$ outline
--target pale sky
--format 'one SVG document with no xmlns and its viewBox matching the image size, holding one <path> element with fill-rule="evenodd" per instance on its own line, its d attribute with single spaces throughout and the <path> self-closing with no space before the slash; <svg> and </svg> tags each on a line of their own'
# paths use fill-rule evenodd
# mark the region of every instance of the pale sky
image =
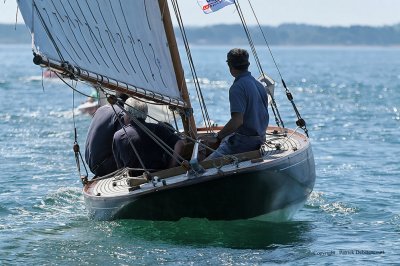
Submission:
<svg viewBox="0 0 400 266">
<path fill-rule="evenodd" d="M 361 25 L 377 26 L 390 25 L 400 23 L 400 0 L 250 0 L 261 24 L 275 26 L 284 23 L 301 23 L 326 26 L 338 26 Z M 197 0 L 178 0 L 183 19 L 186 26 L 201 26 L 225 23 L 226 24 L 239 23 L 240 21 L 233 5 L 227 7 L 215 13 L 205 15 L 197 4 Z M 15 23 L 15 16 L 17 8 L 16 0 L 0 0 L 0 23 L 6 23 L 11 24 Z M 248 0 L 240 0 L 239 2 L 245 14 L 251 14 L 247 11 Z M 247 24 L 254 25 L 255 21 L 252 16 L 248 16 Z M 19 23 L 22 23 L 22 18 L 19 14 L 18 19 Z"/>
</svg>

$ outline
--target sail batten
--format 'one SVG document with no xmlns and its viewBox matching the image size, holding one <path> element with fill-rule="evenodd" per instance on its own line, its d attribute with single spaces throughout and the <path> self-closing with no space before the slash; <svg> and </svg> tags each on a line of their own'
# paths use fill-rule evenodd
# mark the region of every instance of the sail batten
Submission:
<svg viewBox="0 0 400 266">
<path fill-rule="evenodd" d="M 147 93 L 152 93 L 177 101 L 182 100 L 178 87 L 160 11 L 157 0 L 136 1 L 122 0 L 118 1 L 102 0 L 98 1 L 48 0 L 17 0 L 26 23 L 34 35 L 34 51 L 38 54 L 53 61 L 63 63 L 67 62 L 76 68 L 117 81 L 133 88 L 141 88 Z"/>
</svg>

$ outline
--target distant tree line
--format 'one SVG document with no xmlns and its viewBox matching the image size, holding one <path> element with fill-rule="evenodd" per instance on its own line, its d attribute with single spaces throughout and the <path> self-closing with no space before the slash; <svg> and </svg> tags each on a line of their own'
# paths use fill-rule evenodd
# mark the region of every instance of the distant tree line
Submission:
<svg viewBox="0 0 400 266">
<path fill-rule="evenodd" d="M 375 27 L 363 26 L 337 27 L 330 27 L 316 26 L 301 24 L 285 24 L 275 27 L 263 26 L 262 29 L 269 44 L 274 45 L 363 45 L 386 46 L 400 45 L 400 24 L 392 26 Z M 247 40 L 241 25 L 215 25 L 217 26 L 199 27 L 187 27 L 186 32 L 190 43 L 199 44 L 215 45 L 230 44 L 239 44 L 246 43 Z M 263 36 L 258 26 L 248 27 L 255 44 L 265 44 Z"/>
<path fill-rule="evenodd" d="M 400 24 L 389 26 L 376 27 L 364 26 L 336 27 L 328 27 L 299 24 L 284 24 L 275 27 L 265 26 L 261 27 L 270 45 L 362 45 L 385 46 L 391 46 L 400 45 Z M 203 27 L 186 27 L 185 29 L 188 39 L 191 44 L 204 45 L 221 45 L 244 44 L 247 40 L 241 25 L 237 24 L 233 25 L 218 25 Z M 26 27 L 20 24 L 14 25 L 0 24 L 0 43 L 30 43 L 30 36 Z M 252 34 L 253 41 L 257 44 L 265 44 L 262 33 L 257 26 L 252 26 L 248 28 Z M 179 29 L 176 29 L 176 35 L 179 43 L 181 41 Z"/>
<path fill-rule="evenodd" d="M 29 32 L 26 26 L 24 25 L 18 24 L 14 25 L 6 24 L 0 24 L 0 43 L 3 44 L 7 44 L 26 43 L 30 43 L 30 37 Z"/>
</svg>

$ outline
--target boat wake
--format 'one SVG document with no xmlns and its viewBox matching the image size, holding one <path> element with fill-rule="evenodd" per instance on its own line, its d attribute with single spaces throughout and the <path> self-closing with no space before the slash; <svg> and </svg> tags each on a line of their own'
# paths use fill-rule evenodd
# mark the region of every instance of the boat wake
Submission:
<svg viewBox="0 0 400 266">
<path fill-rule="evenodd" d="M 316 191 L 312 192 L 309 198 L 306 203 L 306 207 L 317 208 L 328 214 L 332 215 L 333 216 L 344 215 L 348 215 L 352 214 L 357 213 L 357 208 L 348 206 L 345 203 L 341 202 L 327 202 L 327 201 L 324 196 L 326 195 L 322 192 L 314 192 Z"/>
<path fill-rule="evenodd" d="M 42 215 L 46 216 L 46 220 L 53 219 L 57 220 L 71 220 L 71 216 L 75 219 L 80 217 L 86 219 L 87 215 L 84 205 L 83 200 L 82 194 L 80 189 L 75 187 L 61 187 L 56 191 L 48 195 L 39 202 L 34 205 L 34 209 L 38 211 L 42 212 Z M 64 216 L 70 217 L 68 219 Z"/>
</svg>

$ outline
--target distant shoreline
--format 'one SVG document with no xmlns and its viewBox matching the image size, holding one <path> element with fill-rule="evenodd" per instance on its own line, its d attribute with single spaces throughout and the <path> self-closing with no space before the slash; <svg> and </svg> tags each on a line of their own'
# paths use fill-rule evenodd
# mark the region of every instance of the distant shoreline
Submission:
<svg viewBox="0 0 400 266">
<path fill-rule="evenodd" d="M 398 45 L 366 45 L 360 46 L 362 45 L 272 45 L 270 46 L 272 50 L 279 49 L 281 50 L 286 49 L 291 50 L 295 49 L 304 50 L 342 50 L 340 49 L 347 50 L 375 50 L 373 49 L 380 50 L 385 50 L 396 49 L 394 50 L 400 49 L 400 44 Z M 209 49 L 228 49 L 234 47 L 238 47 L 242 45 L 236 44 L 222 44 L 216 45 L 200 44 L 202 45 L 194 44 L 190 44 L 190 47 L 200 49 L 200 48 Z M 26 47 L 31 48 L 31 43 L 0 43 L 0 47 Z M 267 47 L 262 45 L 257 45 L 255 49 L 263 49 Z M 184 52 L 184 44 L 178 44 L 179 49 L 182 49 L 182 52 Z"/>
<path fill-rule="evenodd" d="M 270 45 L 275 46 L 300 46 L 304 47 L 311 46 L 319 46 L 335 47 L 346 46 L 357 46 L 396 47 L 400 46 L 400 24 L 389 26 L 374 27 L 368 26 L 330 27 L 300 24 L 283 24 L 279 26 L 262 26 L 264 32 Z M 203 27 L 185 27 L 186 33 L 191 45 L 202 46 L 206 46 L 247 45 L 247 40 L 243 32 L 241 25 L 237 24 L 229 25 L 225 24 Z M 23 24 L 0 24 L 0 44 L 28 44 L 31 42 L 29 33 L 27 27 Z M 250 26 L 249 29 L 255 44 L 259 45 L 266 44 L 262 35 L 257 26 Z M 180 36 L 179 29 L 175 29 L 178 43 L 182 43 Z"/>
</svg>

